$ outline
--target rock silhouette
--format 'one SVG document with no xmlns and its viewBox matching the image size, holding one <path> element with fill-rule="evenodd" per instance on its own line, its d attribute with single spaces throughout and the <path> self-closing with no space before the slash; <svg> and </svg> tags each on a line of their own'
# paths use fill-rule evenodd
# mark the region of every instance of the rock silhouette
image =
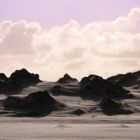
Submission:
<svg viewBox="0 0 140 140">
<path fill-rule="evenodd" d="M 34 84 L 38 84 L 36 83 L 40 82 L 39 75 L 37 74 L 31 73 L 29 72 L 25 69 L 20 69 L 22 70 L 17 70 L 13 73 L 11 74 L 10 79 L 11 79 L 19 83 L 23 86 L 28 86 Z"/>
<path fill-rule="evenodd" d="M 128 93 L 130 92 L 126 90 L 120 86 L 104 79 L 103 78 L 96 75 L 91 75 L 87 77 L 85 77 L 83 78 L 80 83 L 81 96 L 86 98 L 86 97 L 90 98 L 91 97 L 104 97 L 121 98 L 128 97 L 132 97 L 134 96 Z"/>
<path fill-rule="evenodd" d="M 136 71 L 138 72 L 124 74 L 120 74 L 115 76 L 110 77 L 106 80 L 113 82 L 114 83 L 120 84 L 118 85 L 129 87 L 129 86 L 133 86 L 137 84 L 140 84 L 140 71 Z"/>
<path fill-rule="evenodd" d="M 17 82 L 6 77 L 7 76 L 3 73 L 0 73 L 0 94 L 11 94 L 16 93 L 22 90 L 22 86 Z"/>
<path fill-rule="evenodd" d="M 0 73 L 0 80 L 6 80 L 7 78 L 5 74 L 4 73 Z"/>
<path fill-rule="evenodd" d="M 22 90 L 22 86 L 16 82 L 11 80 L 8 80 L 4 81 L 0 81 L 0 93 L 7 94 L 11 94 L 16 93 Z"/>
<path fill-rule="evenodd" d="M 79 81 L 75 78 L 72 78 L 70 75 L 66 74 L 56 82 L 61 83 L 66 83 L 77 82 Z"/>
<path fill-rule="evenodd" d="M 6 99 L 5 98 L 4 104 L 4 108 L 7 110 L 11 110 L 20 112 L 20 114 L 27 116 L 41 116 L 46 115 L 50 113 L 55 110 L 62 109 L 60 108 L 64 107 L 64 105 L 57 101 L 52 97 L 50 95 L 47 91 L 41 91 L 33 93 L 32 93 L 25 97 L 24 98 L 16 97 L 11 96 Z"/>
<path fill-rule="evenodd" d="M 114 101 L 110 98 L 105 98 L 103 99 L 102 99 L 99 105 L 101 108 L 104 114 L 110 115 L 121 114 L 129 114 L 133 113 L 131 110 L 125 109 L 125 105 L 124 105 L 120 103 L 118 103 Z"/>
<path fill-rule="evenodd" d="M 23 88 L 37 83 L 40 82 L 39 77 L 39 75 L 37 74 L 30 73 L 25 69 L 20 69 L 22 70 L 17 70 L 13 73 L 11 74 L 10 78 L 6 77 L 7 76 L 3 73 L 0 73 L 0 93 L 3 94 L 15 94 L 20 92 Z"/>
</svg>

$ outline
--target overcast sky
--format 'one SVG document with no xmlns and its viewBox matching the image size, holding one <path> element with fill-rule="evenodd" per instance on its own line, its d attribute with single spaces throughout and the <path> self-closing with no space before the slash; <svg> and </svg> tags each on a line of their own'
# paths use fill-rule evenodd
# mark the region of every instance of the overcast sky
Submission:
<svg viewBox="0 0 140 140">
<path fill-rule="evenodd" d="M 140 0 L 0 0 L 0 72 L 4 72 L 8 75 L 16 69 L 19 69 L 23 67 L 27 68 L 29 71 L 39 73 L 42 80 L 56 80 L 66 72 L 75 77 L 80 78 L 89 74 L 97 74 L 106 77 L 115 74 L 138 70 L 140 67 L 140 27 L 139 29 L 140 21 Z"/>
</svg>

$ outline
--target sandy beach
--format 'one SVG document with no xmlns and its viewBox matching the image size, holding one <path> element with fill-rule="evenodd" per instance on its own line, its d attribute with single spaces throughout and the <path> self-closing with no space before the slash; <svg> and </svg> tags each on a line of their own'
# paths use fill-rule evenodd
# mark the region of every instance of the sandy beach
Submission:
<svg viewBox="0 0 140 140">
<path fill-rule="evenodd" d="M 98 103 L 98 101 L 90 100 L 84 100 L 77 96 L 68 96 L 61 95 L 52 97 L 68 106 L 67 108 L 61 111 L 54 111 L 47 116 L 43 117 L 13 117 L 6 114 L 1 114 L 0 121 L 0 140 L 46 140 L 44 139 L 53 140 L 67 140 L 65 139 L 72 140 L 104 140 L 102 139 L 109 140 L 140 140 L 140 134 L 139 132 L 140 128 L 140 119 L 139 112 L 133 114 L 127 115 L 114 115 L 110 116 L 106 115 L 101 112 L 87 112 Z M 46 83 L 41 83 L 34 87 L 30 87 L 26 89 L 18 96 L 22 97 L 32 92 L 40 90 L 49 90 L 53 83 L 48 83 L 44 82 Z M 134 99 L 127 99 L 121 101 L 124 103 L 128 103 L 138 109 L 139 107 L 139 98 Z M 70 112 L 74 110 L 79 108 L 85 111 L 85 114 L 78 116 Z M 75 85 L 63 85 L 66 90 L 70 93 L 74 89 Z M 131 89 L 132 93 L 139 97 L 139 91 L 133 90 Z M 1 95 L 1 100 L 6 97 Z"/>
<path fill-rule="evenodd" d="M 65 123 L 68 121 L 61 121 L 63 120 L 57 122 L 53 121 L 49 122 L 50 121 L 40 121 L 40 119 L 33 120 L 27 118 L 25 119 L 11 119 L 5 120 L 1 119 L 0 132 L 0 140 L 46 140 L 44 139 L 53 140 L 67 140 L 65 139 L 72 140 L 104 140 L 102 139 L 109 140 L 139 140 L 140 136 L 139 129 L 140 131 L 140 123 L 134 123 L 136 124 L 130 123 L 102 123 L 101 122 L 95 123 L 97 122 L 91 123 L 79 123 L 81 122 L 75 123 Z"/>
<path fill-rule="evenodd" d="M 0 140 L 140 140 L 140 26 L 140 0 L 0 0 Z"/>
</svg>

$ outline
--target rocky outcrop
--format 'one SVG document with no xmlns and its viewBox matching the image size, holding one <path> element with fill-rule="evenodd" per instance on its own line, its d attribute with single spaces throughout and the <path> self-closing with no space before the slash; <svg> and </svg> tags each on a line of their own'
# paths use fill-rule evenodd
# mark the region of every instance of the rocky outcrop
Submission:
<svg viewBox="0 0 140 140">
<path fill-rule="evenodd" d="M 140 71 L 136 71 L 138 72 L 131 73 L 121 74 L 114 76 L 108 78 L 107 80 L 111 82 L 119 84 L 119 85 L 127 87 L 132 86 L 139 84 L 140 84 Z"/>
<path fill-rule="evenodd" d="M 127 108 L 129 107 L 125 105 L 114 101 L 110 98 L 105 98 L 103 99 L 102 99 L 99 105 L 101 108 L 104 114 L 110 115 L 125 114 L 129 114 L 134 113 L 132 111 Z"/>
<path fill-rule="evenodd" d="M 11 74 L 10 79 L 15 81 L 19 83 L 23 86 L 27 86 L 31 85 L 36 84 L 39 82 L 40 82 L 39 75 L 37 74 L 31 73 L 29 72 L 25 69 L 20 69 L 22 70 L 17 70 L 13 73 Z"/>
<path fill-rule="evenodd" d="M 7 76 L 3 73 L 0 73 L 0 94 L 16 94 L 20 92 L 23 88 L 37 83 L 40 82 L 39 77 L 39 75 L 37 74 L 30 73 L 25 69 L 20 69 L 22 70 L 17 70 L 13 73 L 11 74 L 10 78 L 6 77 Z"/>
<path fill-rule="evenodd" d="M 66 74 L 56 82 L 61 83 L 66 83 L 77 82 L 79 81 L 75 78 L 72 78 L 70 75 Z"/>
<path fill-rule="evenodd" d="M 7 76 L 3 73 L 0 73 L 0 94 L 14 94 L 22 90 L 22 86 L 17 82 L 6 77 Z"/>
<path fill-rule="evenodd" d="M 41 116 L 46 115 L 50 113 L 55 110 L 58 110 L 64 107 L 64 105 L 57 101 L 52 97 L 50 95 L 47 91 L 41 91 L 37 92 L 30 94 L 27 96 L 23 98 L 17 97 L 15 97 L 11 96 L 6 99 L 5 99 L 4 103 L 4 107 L 6 110 L 10 110 L 20 112 L 20 114 L 27 116 Z"/>
<path fill-rule="evenodd" d="M 104 97 L 121 98 L 128 97 L 132 97 L 134 96 L 128 93 L 130 92 L 126 90 L 117 84 L 115 84 L 96 75 L 91 75 L 87 77 L 85 77 L 83 78 L 80 83 L 81 96 L 86 98 L 97 97 Z"/>
<path fill-rule="evenodd" d="M 4 73 L 0 73 L 0 82 L 2 80 L 6 80 L 7 78 L 5 74 Z"/>
<path fill-rule="evenodd" d="M 5 81 L 0 81 L 0 93 L 3 94 L 11 94 L 16 93 L 22 90 L 21 84 L 20 86 L 17 82 L 11 80 L 7 80 Z"/>
</svg>

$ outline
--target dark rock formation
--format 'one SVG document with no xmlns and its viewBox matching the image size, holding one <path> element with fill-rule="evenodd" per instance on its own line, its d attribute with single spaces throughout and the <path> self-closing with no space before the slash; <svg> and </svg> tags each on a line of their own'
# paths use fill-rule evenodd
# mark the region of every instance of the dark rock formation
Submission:
<svg viewBox="0 0 140 140">
<path fill-rule="evenodd" d="M 41 116 L 46 115 L 50 113 L 55 110 L 62 109 L 60 108 L 64 107 L 64 105 L 57 101 L 53 98 L 50 95 L 47 91 L 41 91 L 37 92 L 30 94 L 27 96 L 23 98 L 17 97 L 12 97 L 12 96 L 7 98 L 6 100 L 5 98 L 4 104 L 4 108 L 7 110 L 11 110 L 20 112 L 20 114 L 27 116 Z"/>
<path fill-rule="evenodd" d="M 7 94 L 12 94 L 18 92 L 22 90 L 22 88 L 19 84 L 14 81 L 0 81 L 0 93 Z"/>
<path fill-rule="evenodd" d="M 62 87 L 59 85 L 55 85 L 57 86 L 52 87 L 51 91 L 53 94 L 54 95 L 59 95 L 62 91 Z"/>
<path fill-rule="evenodd" d="M 0 94 L 14 94 L 20 92 L 22 90 L 22 86 L 17 82 L 13 80 L 3 78 L 3 80 L 0 80 Z"/>
<path fill-rule="evenodd" d="M 80 83 L 81 96 L 86 98 L 95 97 L 105 97 L 120 98 L 129 97 L 133 97 L 133 95 L 129 94 L 128 95 L 129 91 L 126 90 L 120 86 L 116 84 L 112 83 L 111 82 L 106 80 L 101 77 L 95 75 L 91 75 L 87 77 L 85 77 L 83 78 Z"/>
<path fill-rule="evenodd" d="M 120 103 L 118 103 L 109 98 L 105 98 L 103 99 L 102 99 L 99 105 L 101 108 L 104 114 L 110 115 L 123 114 L 129 114 L 134 113 L 132 111 L 127 109 L 128 107 Z"/>
<path fill-rule="evenodd" d="M 120 74 L 115 76 L 110 77 L 106 80 L 113 82 L 114 83 L 120 84 L 119 85 L 127 87 L 132 86 L 133 86 L 140 83 L 140 71 L 136 71 L 138 72 L 124 74 Z"/>
<path fill-rule="evenodd" d="M 0 73 L 0 82 L 2 80 L 6 80 L 7 78 L 5 74 L 4 73 Z"/>
<path fill-rule="evenodd" d="M 79 81 L 75 78 L 73 78 L 67 74 L 66 74 L 56 82 L 61 83 L 66 83 L 77 82 Z"/>
<path fill-rule="evenodd" d="M 82 115 L 86 113 L 84 111 L 80 109 L 75 109 L 77 110 L 72 111 L 72 114 L 77 115 Z"/>
<path fill-rule="evenodd" d="M 33 84 L 37 84 L 39 81 L 40 83 L 39 76 L 38 74 L 31 73 L 29 72 L 25 69 L 20 69 L 22 70 L 17 70 L 13 73 L 11 74 L 10 79 L 11 79 L 19 83 L 23 86 L 28 86 Z"/>
<path fill-rule="evenodd" d="M 32 85 L 37 83 L 40 82 L 39 77 L 39 75 L 37 74 L 30 73 L 25 69 L 20 69 L 22 70 L 17 70 L 13 73 L 11 74 L 10 78 L 6 77 L 7 76 L 3 73 L 0 73 L 0 94 L 16 94 L 20 92 L 24 87 Z"/>
</svg>

